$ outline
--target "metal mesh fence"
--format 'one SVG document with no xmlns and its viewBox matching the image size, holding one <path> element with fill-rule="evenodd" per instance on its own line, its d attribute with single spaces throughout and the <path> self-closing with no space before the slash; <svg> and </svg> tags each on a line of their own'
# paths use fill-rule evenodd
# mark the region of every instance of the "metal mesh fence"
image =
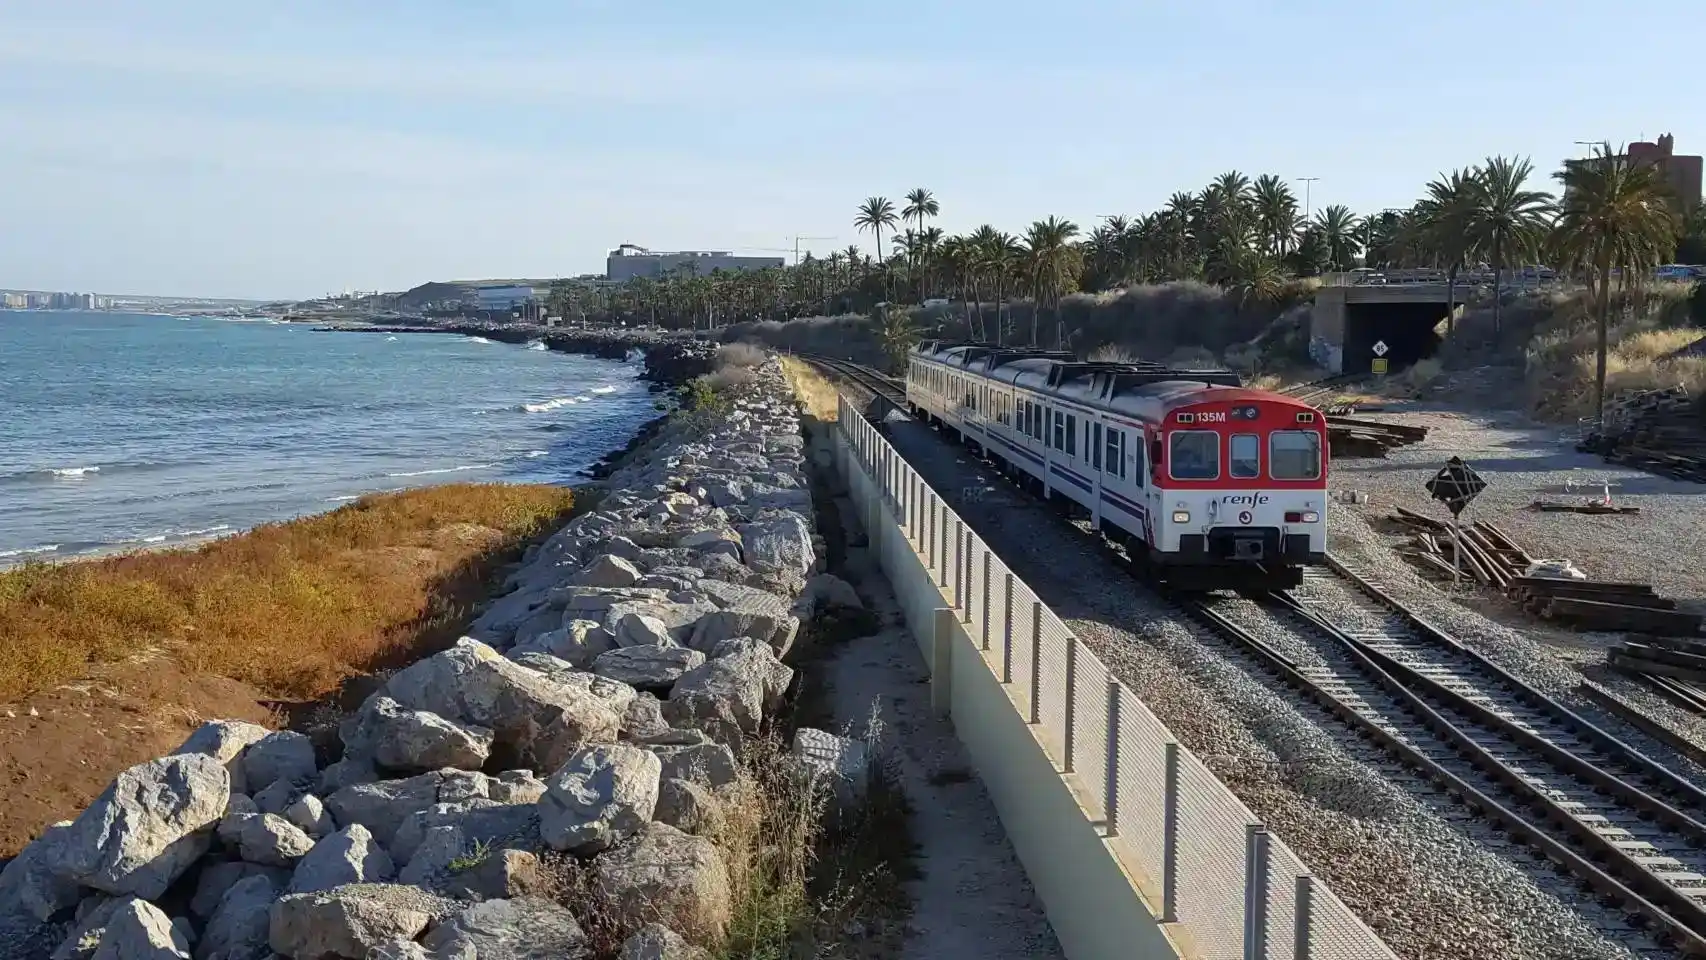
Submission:
<svg viewBox="0 0 1706 960">
<path fill-rule="evenodd" d="M 1066 756 L 1065 737 L 1069 704 L 1066 671 L 1069 647 L 1073 642 L 1072 634 L 1053 612 L 1044 607 L 1040 612 L 1040 648 L 1036 661 L 1038 673 L 1036 687 L 1039 697 L 1040 734 L 1050 754 L 1058 764 L 1064 765 Z"/>
<path fill-rule="evenodd" d="M 1039 600 L 1029 587 L 1015 577 L 1013 581 L 1012 630 L 1008 662 L 1004 660 L 1004 668 L 1010 660 L 1011 691 L 1028 721 L 1036 722 L 1041 705 L 1035 683 L 1040 677 L 1034 668 L 1038 653 L 1039 627 L 1041 607 Z"/>
<path fill-rule="evenodd" d="M 1181 752 L 1178 778 L 1177 875 L 1177 915 L 1186 924 L 1204 960 L 1243 960 L 1248 828 L 1255 823 L 1239 801 L 1227 791 L 1198 759 L 1186 752 Z"/>
<path fill-rule="evenodd" d="M 1396 960 L 1395 956 L 1325 884 L 1317 883 L 1313 886 L 1311 902 L 1311 922 L 1309 934 L 1310 960 Z"/>
<path fill-rule="evenodd" d="M 1299 881 L 1312 888 L 1305 896 L 1311 903 L 1313 899 L 1313 879 L 1309 877 L 1307 868 L 1295 854 L 1277 838 L 1270 837 L 1268 850 L 1265 931 L 1266 960 L 1306 960 L 1310 956 L 1306 942 L 1302 953 L 1298 951 L 1297 935 L 1300 912 Z M 1308 906 L 1301 913 L 1307 924 Z"/>
<path fill-rule="evenodd" d="M 850 466 L 855 463 L 925 565 L 997 678 L 1006 684 L 1024 718 L 1039 723 L 1044 746 L 1058 765 L 1070 758 L 1091 816 L 1104 817 L 1113 848 L 1158 914 L 1170 907 L 1204 960 L 1396 960 L 1390 950 L 1276 838 L 1268 837 L 1251 891 L 1252 814 L 1195 756 L 1177 746 L 1167 728 L 1128 688 L 1115 686 L 1116 712 L 1109 712 L 1110 672 L 985 545 L 866 420 L 842 400 L 840 426 Z M 1263 906 L 1259 931 L 1245 931 L 1247 897 Z M 1169 816 L 1169 755 L 1173 758 L 1171 834 Z"/>
<path fill-rule="evenodd" d="M 1159 904 L 1165 853 L 1166 753 L 1171 734 L 1134 694 L 1122 687 L 1119 711 L 1117 737 L 1116 812 L 1118 834 L 1114 844 L 1131 869 L 1156 887 L 1152 892 Z"/>
<path fill-rule="evenodd" d="M 1107 813 L 1109 726 L 1108 704 L 1110 675 L 1104 666 L 1081 644 L 1077 644 L 1070 664 L 1074 690 L 1073 703 L 1074 709 L 1070 740 L 1073 771 L 1080 777 L 1088 795 L 1086 799 L 1093 813 L 1105 817 Z"/>
</svg>

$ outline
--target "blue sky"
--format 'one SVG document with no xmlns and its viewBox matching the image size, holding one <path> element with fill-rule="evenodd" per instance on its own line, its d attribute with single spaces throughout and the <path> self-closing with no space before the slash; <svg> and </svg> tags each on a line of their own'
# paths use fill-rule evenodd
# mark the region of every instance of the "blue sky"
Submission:
<svg viewBox="0 0 1706 960">
<path fill-rule="evenodd" d="M 1102 214 L 1143 212 L 1225 170 L 1315 177 L 1313 204 L 1344 203 L 1362 211 L 1407 204 L 1436 172 L 1499 153 L 1531 155 L 1544 175 L 1581 140 L 1675 133 L 1683 153 L 1706 148 L 1698 0 L 1638 0 L 1619 6 L 1579 2 L 1197 2 L 863 0 L 859 3 L 659 0 L 242 2 L 74 0 L 0 0 L 0 287 L 221 296 L 308 296 L 346 287 L 400 289 L 429 279 L 559 275 L 601 271 L 606 250 L 624 241 L 660 248 L 783 248 L 795 234 L 835 237 L 805 246 L 872 248 L 850 223 L 859 200 L 925 186 L 937 193 L 948 231 L 990 222 L 1011 231 L 1050 213 L 1090 225 Z"/>
</svg>

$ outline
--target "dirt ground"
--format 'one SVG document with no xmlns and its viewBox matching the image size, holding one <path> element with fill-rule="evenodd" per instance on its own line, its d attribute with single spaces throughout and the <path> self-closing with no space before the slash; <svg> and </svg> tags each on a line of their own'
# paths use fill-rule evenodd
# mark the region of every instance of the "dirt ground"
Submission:
<svg viewBox="0 0 1706 960">
<path fill-rule="evenodd" d="M 237 719 L 276 726 L 275 714 L 254 689 L 222 677 L 187 674 L 169 657 L 155 653 L 108 666 L 84 680 L 0 708 L 0 778 L 6 802 L 0 805 L 0 858 L 13 856 L 46 825 L 75 816 L 104 790 L 118 771 L 169 752 L 207 718 Z"/>
<path fill-rule="evenodd" d="M 900 784 L 913 806 L 911 830 L 918 847 L 915 863 L 921 876 L 907 885 L 914 906 L 896 956 L 908 960 L 992 960 L 1063 957 L 1043 909 L 1005 833 L 998 815 L 947 719 L 935 715 L 930 706 L 928 676 L 915 638 L 905 628 L 898 605 L 874 560 L 861 547 L 849 547 L 844 572 L 884 626 L 877 634 L 850 642 L 838 650 L 824 671 L 837 723 L 859 729 L 875 711 L 888 733 L 887 749 L 898 761 Z"/>
</svg>

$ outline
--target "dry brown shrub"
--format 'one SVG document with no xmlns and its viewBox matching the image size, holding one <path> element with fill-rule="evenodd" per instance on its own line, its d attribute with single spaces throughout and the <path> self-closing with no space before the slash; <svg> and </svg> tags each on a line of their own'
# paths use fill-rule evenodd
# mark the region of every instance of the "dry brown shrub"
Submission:
<svg viewBox="0 0 1706 960">
<path fill-rule="evenodd" d="M 568 488 L 494 484 L 457 484 L 368 496 L 330 512 L 269 525 L 191 549 L 151 552 L 59 565 L 36 564 L 0 572 L 0 703 L 82 676 L 90 665 L 118 660 L 142 648 L 164 647 L 187 669 L 241 680 L 276 698 L 304 700 L 327 694 L 345 677 L 383 665 L 433 629 L 463 615 L 451 588 L 483 574 L 483 564 L 568 518 L 575 500 Z"/>
</svg>

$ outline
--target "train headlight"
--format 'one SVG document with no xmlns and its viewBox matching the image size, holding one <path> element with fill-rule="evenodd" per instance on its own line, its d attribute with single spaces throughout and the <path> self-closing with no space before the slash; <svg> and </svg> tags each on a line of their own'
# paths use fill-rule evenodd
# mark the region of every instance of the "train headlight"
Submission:
<svg viewBox="0 0 1706 960">
<path fill-rule="evenodd" d="M 1315 523 L 1319 521 L 1319 514 L 1314 511 L 1307 511 L 1302 514 L 1302 522 L 1307 523 Z"/>
<path fill-rule="evenodd" d="M 1191 516 L 1188 511 L 1179 510 L 1181 511 L 1174 511 L 1172 515 L 1172 522 L 1176 524 L 1185 524 L 1190 522 Z"/>
</svg>

